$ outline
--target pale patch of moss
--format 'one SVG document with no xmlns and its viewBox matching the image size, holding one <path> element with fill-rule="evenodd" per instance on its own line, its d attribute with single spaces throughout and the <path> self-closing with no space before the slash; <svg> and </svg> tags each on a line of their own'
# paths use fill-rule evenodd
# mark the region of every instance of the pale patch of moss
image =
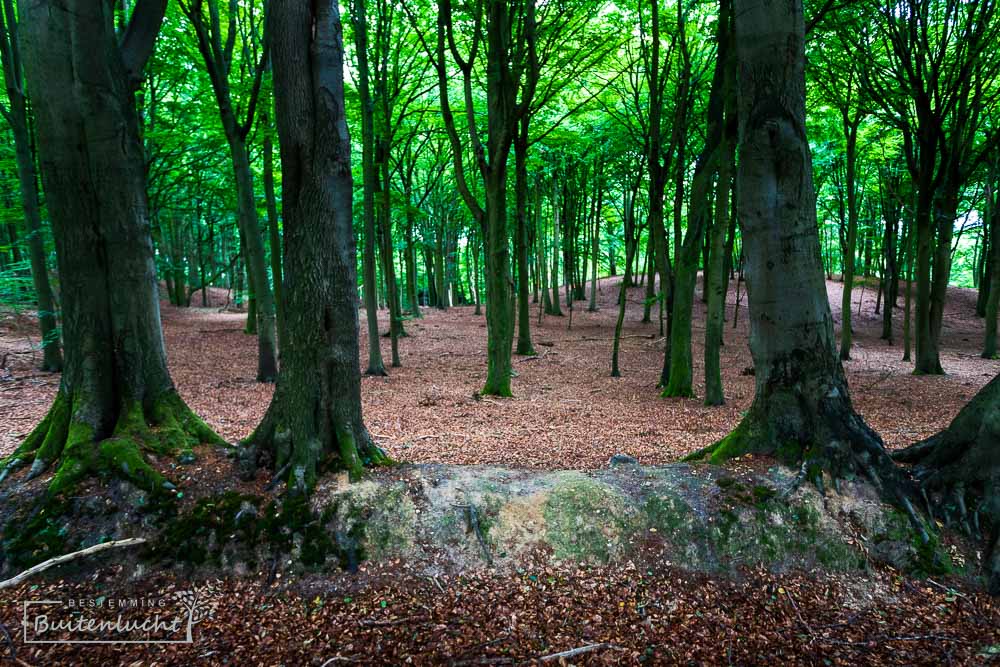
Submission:
<svg viewBox="0 0 1000 667">
<path fill-rule="evenodd" d="M 333 534 L 356 535 L 364 552 L 376 560 L 402 554 L 413 546 L 416 530 L 416 509 L 404 483 L 378 483 L 366 480 L 335 490 L 330 495 L 318 490 L 313 502 L 313 508 L 335 508 L 333 512 L 325 515 L 326 530 Z"/>
<path fill-rule="evenodd" d="M 579 474 L 568 474 L 549 492 L 544 509 L 547 541 L 551 544 L 556 558 L 605 563 L 617 554 L 624 542 L 635 530 L 635 521 L 622 494 L 610 486 Z"/>
</svg>

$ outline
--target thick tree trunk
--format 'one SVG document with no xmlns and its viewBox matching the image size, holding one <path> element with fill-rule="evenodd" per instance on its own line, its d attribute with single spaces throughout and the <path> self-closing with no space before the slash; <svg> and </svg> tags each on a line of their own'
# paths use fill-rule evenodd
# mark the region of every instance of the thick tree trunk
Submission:
<svg viewBox="0 0 1000 667">
<path fill-rule="evenodd" d="M 103 471 L 123 476 L 152 493 L 172 486 L 144 460 L 143 451 L 186 454 L 199 441 L 225 444 L 189 410 L 177 394 L 166 367 L 145 188 L 144 160 L 132 87 L 149 52 L 126 39 L 119 45 L 110 4 L 73 0 L 66 2 L 39 2 L 23 7 L 22 20 L 26 78 L 36 98 L 39 156 L 56 245 L 62 289 L 65 366 L 58 393 L 48 415 L 13 454 L 1 463 L 0 480 L 19 465 L 32 461 L 30 479 L 58 460 L 60 464 L 49 486 L 50 494 L 68 493 L 83 476 Z M 147 2 L 137 4 L 132 21 L 151 21 L 157 27 L 163 15 Z"/>
<path fill-rule="evenodd" d="M 718 461 L 750 452 L 773 454 L 791 464 L 803 463 L 803 469 L 817 482 L 823 469 L 834 475 L 863 474 L 913 513 L 908 500 L 899 492 L 901 478 L 878 437 L 854 411 L 836 345 L 820 255 L 811 160 L 805 129 L 804 22 L 801 0 L 765 3 L 754 0 L 736 0 L 734 9 L 739 89 L 739 218 L 745 244 L 746 274 L 751 322 L 750 340 L 756 382 L 754 402 L 738 428 L 720 442 L 692 456 Z"/>
<path fill-rule="evenodd" d="M 275 0 L 270 11 L 277 124 L 281 149 L 288 347 L 282 351 L 282 367 L 272 403 L 265 418 L 248 442 L 244 460 L 256 462 L 266 454 L 293 491 L 304 493 L 314 486 L 320 464 L 330 457 L 357 479 L 364 465 L 382 463 L 387 458 L 372 441 L 362 419 L 356 287 L 356 250 L 351 221 L 352 180 L 350 165 L 350 141 L 346 123 L 343 89 L 341 23 L 337 4 L 329 0 L 308 4 L 292 0 Z"/>
</svg>

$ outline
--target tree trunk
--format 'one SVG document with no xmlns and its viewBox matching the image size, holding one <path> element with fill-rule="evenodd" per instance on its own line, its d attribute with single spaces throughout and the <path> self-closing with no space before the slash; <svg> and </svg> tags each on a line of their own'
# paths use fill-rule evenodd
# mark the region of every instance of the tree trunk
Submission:
<svg viewBox="0 0 1000 667">
<path fill-rule="evenodd" d="M 63 363 L 56 317 L 55 304 L 47 270 L 34 162 L 32 154 L 27 119 L 26 100 L 10 82 L 5 61 L 5 74 L 8 78 L 7 92 L 10 103 L 10 125 L 13 135 L 17 170 L 27 234 L 31 273 L 36 296 L 43 354 L 42 371 L 61 371 Z"/>
<path fill-rule="evenodd" d="M 893 328 L 893 311 L 896 306 L 899 282 L 899 268 L 897 262 L 897 239 L 900 207 L 895 203 L 895 194 L 890 194 L 882 196 L 882 214 L 885 221 L 884 239 L 883 244 L 884 265 L 883 274 L 884 300 L 881 338 L 892 345 L 894 341 Z"/>
<path fill-rule="evenodd" d="M 401 302 L 396 276 L 392 235 L 391 203 L 388 128 L 384 128 L 378 139 L 378 148 L 376 152 L 376 164 L 380 180 L 377 187 L 378 200 L 378 214 L 380 237 L 380 255 L 386 287 L 386 296 L 389 313 L 389 331 L 391 350 L 391 367 L 401 367 L 399 352 L 399 338 L 406 335 L 403 325 Z"/>
<path fill-rule="evenodd" d="M 485 251 L 486 289 L 487 302 L 486 312 L 488 339 L 488 357 L 487 378 L 482 393 L 486 395 L 511 396 L 510 382 L 511 378 L 511 353 L 513 333 L 512 310 L 512 294 L 509 265 L 509 254 L 506 219 L 506 167 L 497 162 L 488 174 L 485 184 L 486 197 Z"/>
<path fill-rule="evenodd" d="M 368 63 L 367 21 L 365 7 L 366 0 L 355 0 L 353 20 L 358 70 L 358 92 L 361 99 L 362 173 L 364 244 L 362 284 L 367 327 L 368 349 L 368 363 L 365 375 L 388 376 L 381 353 L 378 320 L 378 291 L 376 267 L 375 185 L 377 177 L 374 159 L 374 120 L 373 103 L 370 91 L 370 69 Z"/>
<path fill-rule="evenodd" d="M 405 193 L 406 211 L 405 215 L 406 225 L 406 248 L 404 258 L 408 299 L 411 317 L 417 319 L 422 318 L 418 294 L 416 259 L 416 247 L 414 237 L 414 214 L 412 208 L 412 193 L 411 186 L 408 181 L 405 186 Z"/>
<path fill-rule="evenodd" d="M 750 316 L 750 345 L 755 367 L 755 399 L 738 427 L 720 442 L 692 456 L 708 456 L 715 462 L 750 452 L 773 454 L 790 464 L 803 463 L 803 470 L 821 484 L 820 471 L 827 470 L 835 477 L 862 473 L 914 513 L 897 483 L 901 478 L 878 437 L 853 409 L 843 368 L 836 354 L 836 344 L 821 262 L 810 151 L 805 130 L 804 21 L 801 1 L 761 3 L 756 0 L 736 0 L 734 8 L 739 90 L 739 218 L 744 240 Z"/>
<path fill-rule="evenodd" d="M 995 185 L 987 189 L 989 219 L 983 224 L 989 224 L 990 252 L 989 262 L 990 268 L 989 274 L 990 278 L 989 291 L 985 307 L 985 326 L 984 345 L 982 354 L 983 358 L 991 359 L 997 357 L 998 347 L 997 341 L 998 315 L 1000 308 L 1000 193 L 995 191 Z"/>
<path fill-rule="evenodd" d="M 56 317 L 56 308 L 49 279 L 44 242 L 31 134 L 28 122 L 27 98 L 24 93 L 22 61 L 13 4 L 10 0 L 5 0 L 0 18 L 3 44 L 0 53 L 8 101 L 8 111 L 7 118 L 13 134 L 16 166 L 27 235 L 29 262 L 35 292 L 43 352 L 42 371 L 61 371 L 63 363 Z M 16 250 L 17 246 L 12 237 L 11 246 Z"/>
<path fill-rule="evenodd" d="M 562 316 L 561 305 L 561 300 L 559 292 L 559 270 L 560 244 L 559 240 L 560 224 L 560 214 L 561 208 L 557 197 L 559 177 L 557 174 L 553 179 L 553 195 L 551 201 L 551 206 L 553 214 L 552 253 L 552 258 L 550 279 L 551 293 L 551 315 Z"/>
<path fill-rule="evenodd" d="M 843 261 L 843 288 L 841 310 L 841 334 L 840 359 L 849 361 L 852 342 L 852 293 L 854 281 L 856 248 L 857 248 L 858 214 L 857 195 L 855 183 L 857 134 L 858 126 L 848 121 L 845 112 L 844 129 L 846 144 L 846 168 L 845 186 L 847 191 L 848 213 L 847 235 Z"/>
<path fill-rule="evenodd" d="M 228 131 L 231 157 L 237 186 L 238 220 L 244 238 L 247 273 L 256 303 L 257 315 L 258 361 L 257 380 L 261 382 L 273 382 L 277 375 L 275 311 L 273 295 L 268 278 L 264 250 L 260 232 L 252 180 L 252 172 L 245 142 Z"/>
<path fill-rule="evenodd" d="M 734 148 L 737 132 L 736 120 L 735 61 L 732 39 L 732 4 L 730 0 L 723 0 L 720 4 L 720 22 L 726 22 L 720 29 L 720 35 L 725 35 L 725 41 L 720 40 L 718 56 L 723 65 L 722 98 L 723 102 L 722 129 L 719 146 L 718 177 L 716 192 L 715 221 L 711 229 L 709 243 L 710 261 L 705 264 L 705 273 L 708 279 L 706 289 L 708 304 L 706 322 L 704 360 L 705 372 L 705 405 L 723 405 L 724 399 L 720 361 L 726 296 L 728 285 L 728 276 L 724 260 L 726 237 L 731 216 L 728 206 L 730 201 L 732 170 L 734 163 Z"/>
<path fill-rule="evenodd" d="M 527 204 L 528 194 L 527 171 L 527 160 L 529 115 L 525 114 L 520 118 L 518 134 L 514 143 L 515 157 L 516 233 L 517 293 L 517 335 L 516 354 L 531 356 L 535 355 L 530 332 L 530 307 L 529 298 Z"/>
<path fill-rule="evenodd" d="M 338 5 L 330 0 L 307 4 L 292 0 L 274 0 L 270 11 L 277 127 L 281 146 L 288 345 L 282 352 L 282 369 L 268 413 L 249 441 L 244 460 L 258 463 L 261 455 L 270 458 L 276 470 L 287 471 L 286 481 L 291 490 L 303 494 L 315 485 L 319 463 L 330 456 L 355 479 L 361 475 L 363 465 L 383 463 L 388 459 L 372 441 L 362 419 L 356 287 L 356 250 L 351 221 L 352 179 L 350 165 L 350 146 L 344 106 L 341 29 Z"/>
<path fill-rule="evenodd" d="M 705 146 L 698 158 L 692 183 L 687 231 L 682 246 L 678 248 L 674 283 L 669 352 L 670 356 L 669 377 L 662 393 L 664 397 L 693 397 L 692 330 L 692 314 L 702 236 L 710 218 L 710 195 L 712 178 L 718 167 L 718 153 L 722 135 L 725 98 L 725 69 L 728 22 L 720 20 L 717 25 L 717 40 L 719 56 L 716 61 L 707 112 L 707 133 Z"/>
<path fill-rule="evenodd" d="M 122 476 L 152 493 L 173 487 L 145 461 L 143 451 L 189 454 L 198 441 L 225 444 L 189 410 L 178 395 L 168 374 L 161 326 L 145 186 L 144 154 L 138 131 L 133 85 L 139 81 L 157 31 L 154 27 L 136 42 L 132 27 L 159 26 L 164 12 L 145 0 L 136 5 L 128 32 L 119 47 L 112 4 L 72 0 L 61 2 L 37 2 L 21 8 L 26 80 L 36 99 L 39 156 L 56 245 L 62 288 L 65 365 L 59 390 L 48 415 L 2 465 L 1 479 L 21 464 L 33 461 L 28 478 L 38 475 L 57 459 L 61 461 L 49 486 L 50 495 L 67 493 L 86 475 L 101 472 Z"/>
<path fill-rule="evenodd" d="M 272 128 L 266 115 L 261 119 L 265 134 L 263 145 L 264 160 L 263 175 L 263 181 L 267 209 L 270 250 L 270 262 L 273 284 L 278 348 L 281 349 L 287 339 L 284 327 L 284 309 L 282 263 L 282 248 L 276 199 L 273 169 L 273 140 L 271 134 Z"/>
<path fill-rule="evenodd" d="M 933 336 L 932 317 L 931 250 L 934 234 L 934 227 L 931 219 L 934 193 L 929 182 L 930 177 L 923 174 L 933 174 L 934 163 L 935 159 L 934 155 L 925 156 L 923 148 L 920 152 L 921 170 L 921 182 L 916 183 L 917 195 L 915 224 L 916 230 L 916 252 L 915 263 L 917 288 L 916 292 L 915 333 L 916 360 L 914 374 L 943 374 L 940 359 L 937 339 Z"/>
<path fill-rule="evenodd" d="M 600 247 L 599 241 L 601 224 L 600 224 L 603 200 L 602 164 L 598 162 L 595 174 L 595 194 L 591 246 L 591 280 L 590 301 L 588 307 L 588 312 L 596 312 L 598 308 L 597 294 L 598 288 L 598 278 Z"/>
</svg>

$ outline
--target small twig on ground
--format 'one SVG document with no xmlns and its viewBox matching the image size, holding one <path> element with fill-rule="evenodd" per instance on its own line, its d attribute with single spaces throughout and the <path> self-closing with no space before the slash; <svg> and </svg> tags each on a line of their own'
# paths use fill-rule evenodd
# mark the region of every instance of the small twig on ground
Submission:
<svg viewBox="0 0 1000 667">
<path fill-rule="evenodd" d="M 594 651 L 607 649 L 614 650 L 623 650 L 622 647 L 608 643 L 596 643 L 556 653 L 550 654 L 536 658 L 541 662 L 548 662 L 562 658 L 568 658 Z"/>
<path fill-rule="evenodd" d="M 417 615 L 397 619 L 385 620 L 380 620 L 364 619 L 358 622 L 360 625 L 367 626 L 391 626 L 400 625 L 412 622 L 421 621 L 429 621 L 428 617 L 424 615 Z"/>
<path fill-rule="evenodd" d="M 425 577 L 434 583 L 441 593 L 445 593 L 445 589 L 437 578 L 437 577 L 429 575 Z"/>
<path fill-rule="evenodd" d="M 802 615 L 796 602 L 786 588 L 785 590 L 785 594 L 792 606 L 800 623 L 801 623 L 811 637 L 814 636 L 814 632 L 809 624 L 805 620 Z"/>
<path fill-rule="evenodd" d="M 943 585 L 931 579 L 927 579 L 926 581 L 936 587 L 952 595 L 963 598 L 967 600 L 969 599 L 967 596 L 959 592 L 952 588 Z"/>
<path fill-rule="evenodd" d="M 30 568 L 12 578 L 0 582 L 0 589 L 13 587 L 37 573 L 41 572 L 55 566 L 83 556 L 96 553 L 113 548 L 137 545 L 147 542 L 146 538 L 128 538 L 99 544 L 80 550 L 49 559 Z"/>
<path fill-rule="evenodd" d="M 321 667 L 328 667 L 329 665 L 341 662 L 354 663 L 362 662 L 358 659 L 353 657 L 343 656 L 335 656 L 328 659 L 322 663 Z"/>
</svg>

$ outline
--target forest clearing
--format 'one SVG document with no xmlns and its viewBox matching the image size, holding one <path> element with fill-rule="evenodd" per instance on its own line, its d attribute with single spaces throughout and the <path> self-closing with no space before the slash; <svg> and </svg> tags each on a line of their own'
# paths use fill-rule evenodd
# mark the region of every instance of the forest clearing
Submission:
<svg viewBox="0 0 1000 667">
<path fill-rule="evenodd" d="M 991 664 L 1000 661 L 1000 4 L 988 0 L 343 0 L 0 0 L 0 646 L 0 664 L 175 665 Z"/>
</svg>

